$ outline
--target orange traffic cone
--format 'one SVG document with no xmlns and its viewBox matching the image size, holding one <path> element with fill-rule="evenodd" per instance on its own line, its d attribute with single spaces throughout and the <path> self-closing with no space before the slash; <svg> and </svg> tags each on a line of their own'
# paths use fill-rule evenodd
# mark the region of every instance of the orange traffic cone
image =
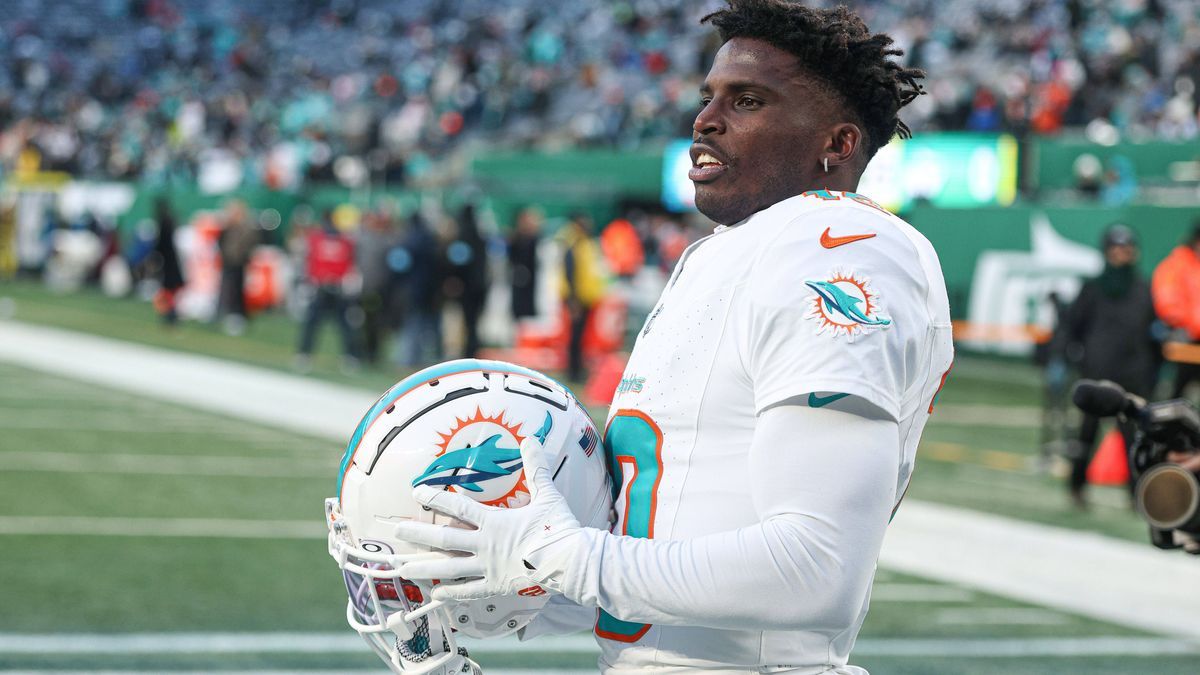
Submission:
<svg viewBox="0 0 1200 675">
<path fill-rule="evenodd" d="M 1124 485 L 1128 483 L 1130 475 L 1126 450 L 1124 440 L 1118 429 L 1112 428 L 1103 438 L 1087 470 L 1086 476 L 1089 483 L 1101 485 Z"/>
</svg>

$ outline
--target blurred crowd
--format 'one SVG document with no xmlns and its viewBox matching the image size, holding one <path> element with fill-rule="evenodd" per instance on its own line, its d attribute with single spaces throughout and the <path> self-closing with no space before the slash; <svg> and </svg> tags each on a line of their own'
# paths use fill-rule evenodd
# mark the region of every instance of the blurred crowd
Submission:
<svg viewBox="0 0 1200 675">
<path fill-rule="evenodd" d="M 218 190 L 239 184 L 291 189 L 307 181 L 408 184 L 434 178 L 445 159 L 477 138 L 495 144 L 629 148 L 687 134 L 698 102 L 696 90 L 719 43 L 699 18 L 720 4 L 718 0 L 579 0 L 567 3 L 496 0 L 13 0 L 0 12 L 0 165 L 10 171 L 24 158 L 79 177 L 165 182 L 179 178 Z M 1139 137 L 1195 138 L 1200 75 L 1200 4 L 1190 0 L 868 0 L 852 3 L 873 29 L 892 33 L 909 64 L 928 69 L 927 92 L 903 113 L 912 129 L 993 130 L 1051 135 L 1071 126 Z"/>
<path fill-rule="evenodd" d="M 181 319 L 181 294 L 192 293 L 190 317 L 210 321 L 235 337 L 249 330 L 256 314 L 277 307 L 288 309 L 297 321 L 295 369 L 311 371 L 323 325 L 335 326 L 344 371 L 368 366 L 408 370 L 447 358 L 502 357 L 502 350 L 536 347 L 540 354 L 522 354 L 578 383 L 586 380 L 589 366 L 606 353 L 627 349 L 627 330 L 636 330 L 682 251 L 702 233 L 657 208 L 633 205 L 599 228 L 584 211 L 549 220 L 536 204 L 519 209 L 502 235 L 489 210 L 481 211 L 471 201 L 450 209 L 428 204 L 408 213 L 386 200 L 366 212 L 347 204 L 320 212 L 302 204 L 294 210 L 283 237 L 262 228 L 250 205 L 233 198 L 216 213 L 199 214 L 181 227 L 165 200 L 158 201 L 150 236 L 136 239 L 128 251 L 114 250 L 67 267 L 77 270 L 77 284 L 100 281 L 100 268 L 127 261 L 140 296 L 151 299 L 166 325 L 173 326 Z M 62 236 L 56 236 L 47 270 L 79 257 L 61 250 Z M 604 304 L 619 311 L 603 322 L 595 318 L 597 308 Z M 279 251 L 279 265 L 261 265 L 262 255 Z M 261 287 L 278 283 L 280 292 L 263 300 Z M 484 335 L 485 312 L 492 316 L 490 334 Z M 257 257 L 259 280 L 248 282 Z"/>
</svg>

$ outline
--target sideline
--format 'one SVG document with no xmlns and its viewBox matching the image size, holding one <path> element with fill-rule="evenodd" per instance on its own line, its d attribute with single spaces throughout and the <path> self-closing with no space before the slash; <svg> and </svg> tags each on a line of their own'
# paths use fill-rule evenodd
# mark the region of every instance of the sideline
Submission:
<svg viewBox="0 0 1200 675">
<path fill-rule="evenodd" d="M 1175 552 L 1158 551 L 1149 546 L 932 503 L 907 499 L 889 529 L 879 561 L 882 567 L 939 581 L 952 583 L 1143 630 L 1200 640 L 1200 560 Z M 0 360 L 82 381 L 93 382 L 276 427 L 343 440 L 376 397 L 364 391 L 201 356 L 178 353 L 77 333 L 0 319 Z"/>
<path fill-rule="evenodd" d="M 363 650 L 362 638 L 348 631 L 335 633 L 188 633 L 88 634 L 73 635 L 51 634 L 0 634 L 0 654 L 91 654 L 95 655 L 281 653 L 357 653 Z M 858 641 L 853 652 L 857 656 L 909 656 L 999 658 L 1022 657 L 1069 657 L 1088 656 L 1200 654 L 1200 644 L 1167 638 L 1092 637 L 1088 638 L 1024 639 L 866 639 Z M 599 653 L 595 640 L 590 634 L 542 637 L 530 642 L 520 642 L 514 639 L 488 640 L 460 638 L 460 644 L 474 654 L 544 653 L 590 655 Z"/>
</svg>

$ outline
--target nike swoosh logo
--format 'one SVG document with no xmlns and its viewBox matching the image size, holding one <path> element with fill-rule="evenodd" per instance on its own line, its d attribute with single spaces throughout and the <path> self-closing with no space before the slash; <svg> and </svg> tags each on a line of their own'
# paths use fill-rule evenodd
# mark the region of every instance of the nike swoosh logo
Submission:
<svg viewBox="0 0 1200 675">
<path fill-rule="evenodd" d="M 814 408 L 820 408 L 849 396 L 849 393 L 837 393 L 826 396 L 819 396 L 815 393 L 810 393 L 808 400 L 809 407 Z"/>
<path fill-rule="evenodd" d="M 855 242 L 875 237 L 876 233 L 871 233 L 836 237 L 830 236 L 830 228 L 827 228 L 822 234 L 820 238 L 820 243 L 824 248 L 829 249 Z"/>
</svg>

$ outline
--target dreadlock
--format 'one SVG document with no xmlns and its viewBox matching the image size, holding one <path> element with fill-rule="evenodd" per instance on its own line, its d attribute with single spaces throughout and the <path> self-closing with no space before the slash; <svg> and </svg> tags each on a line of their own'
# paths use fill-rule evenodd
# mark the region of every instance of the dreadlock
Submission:
<svg viewBox="0 0 1200 675">
<path fill-rule="evenodd" d="M 905 138 L 911 137 L 911 130 L 896 116 L 899 110 L 924 92 L 917 80 L 925 76 L 921 70 L 904 67 L 887 57 L 903 55 L 903 51 L 891 47 L 893 40 L 887 33 L 871 34 L 861 19 L 845 6 L 828 9 L 814 9 L 786 0 L 728 0 L 728 7 L 705 16 L 700 23 L 711 23 L 717 30 L 723 43 L 738 37 L 762 40 L 797 57 L 804 70 L 822 82 L 854 112 L 865 128 L 867 159 L 895 135 Z"/>
</svg>

